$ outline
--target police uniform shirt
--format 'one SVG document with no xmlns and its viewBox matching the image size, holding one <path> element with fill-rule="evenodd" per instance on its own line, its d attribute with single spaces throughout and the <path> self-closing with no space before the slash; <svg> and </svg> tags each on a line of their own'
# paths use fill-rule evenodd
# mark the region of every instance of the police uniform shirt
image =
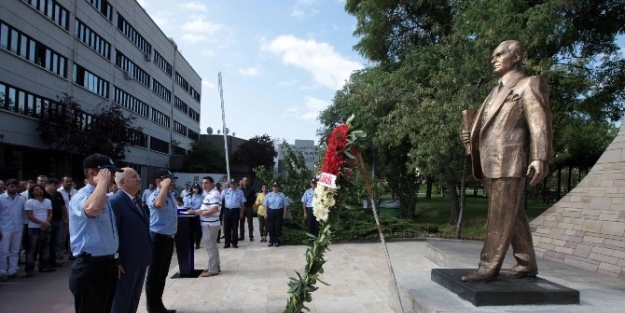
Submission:
<svg viewBox="0 0 625 313">
<path fill-rule="evenodd" d="M 69 211 L 69 229 L 72 255 L 77 256 L 83 253 L 87 253 L 93 256 L 100 256 L 113 255 L 118 251 L 119 241 L 116 223 L 115 222 L 115 216 L 108 199 L 105 201 L 104 208 L 97 217 L 89 217 L 84 210 L 84 204 L 87 199 L 95 190 L 95 186 L 88 184 L 77 192 L 70 200 Z"/>
<path fill-rule="evenodd" d="M 147 203 L 150 210 L 150 231 L 164 235 L 174 235 L 177 230 L 177 208 L 173 193 L 169 191 L 165 204 L 159 210 L 154 206 L 154 202 L 161 191 L 159 187 L 148 197 L 148 201 Z"/>
<path fill-rule="evenodd" d="M 219 192 L 215 187 L 205 195 L 201 204 L 200 211 L 207 211 L 216 206 L 221 206 L 221 197 Z M 220 226 L 219 215 L 220 217 L 220 210 L 218 210 L 209 216 L 200 216 L 200 220 L 202 225 L 215 226 Z"/>
<path fill-rule="evenodd" d="M 25 199 L 17 193 L 13 199 L 7 194 L 9 193 L 5 191 L 0 197 L 0 232 L 21 232 L 24 224 L 22 218 L 24 213 Z"/>
<path fill-rule="evenodd" d="M 312 207 L 313 205 L 314 190 L 311 188 L 310 188 L 306 190 L 302 197 L 301 202 L 305 204 L 306 207 Z"/>
<path fill-rule="evenodd" d="M 265 197 L 264 202 L 263 200 L 263 205 L 270 209 L 282 209 L 287 206 L 288 206 L 288 201 L 284 193 L 280 192 L 274 193 L 276 192 L 269 192 Z"/>
<path fill-rule="evenodd" d="M 187 209 L 188 208 L 195 210 L 199 209 L 201 207 L 204 196 L 203 194 L 196 194 L 198 195 L 192 194 L 190 194 L 185 198 L 184 205 Z"/>
<path fill-rule="evenodd" d="M 225 208 L 229 209 L 233 209 L 240 208 L 242 204 L 246 203 L 245 202 L 245 198 L 243 192 L 238 188 L 234 189 L 228 188 L 221 194 L 221 199 L 224 200 L 225 198 Z"/>
</svg>

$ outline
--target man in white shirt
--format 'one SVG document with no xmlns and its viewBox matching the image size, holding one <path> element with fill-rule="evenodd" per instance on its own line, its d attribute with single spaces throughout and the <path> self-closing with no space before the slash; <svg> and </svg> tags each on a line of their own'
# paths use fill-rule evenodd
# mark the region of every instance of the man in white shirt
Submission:
<svg viewBox="0 0 625 313">
<path fill-rule="evenodd" d="M 78 191 L 73 187 L 73 181 L 72 177 L 64 176 L 61 181 L 62 187 L 56 190 L 62 195 L 65 203 L 65 216 L 68 216 L 67 208 L 69 208 L 69 203 L 71 199 Z M 68 221 L 69 220 L 65 219 L 63 228 L 61 236 L 63 237 L 65 242 L 64 247 L 65 247 L 64 251 L 61 251 L 61 254 L 65 254 L 68 250 L 67 247 L 69 247 L 68 228 Z M 62 258 L 58 260 L 58 261 L 62 261 Z M 70 258 L 74 258 L 71 255 Z"/>
<path fill-rule="evenodd" d="M 211 176 L 207 176 L 203 178 L 202 184 L 205 196 L 200 209 L 191 211 L 200 216 L 200 220 L 202 229 L 202 238 L 208 254 L 208 265 L 206 270 L 200 275 L 203 277 L 211 277 L 219 274 L 220 270 L 219 252 L 217 245 L 218 232 L 220 228 L 220 221 L 219 219 L 221 207 L 221 199 L 220 194 L 215 187 L 214 180 Z"/>
<path fill-rule="evenodd" d="M 22 232 L 23 226 L 22 217 L 25 202 L 24 198 L 17 194 L 18 188 L 18 181 L 10 178 L 7 182 L 7 191 L 0 196 L 0 261 L 0 282 L 8 280 L 10 278 L 17 278 L 18 264 L 20 249 L 20 245 L 22 238 Z"/>
<path fill-rule="evenodd" d="M 150 195 L 154 192 L 155 188 L 154 183 L 149 183 L 148 189 L 145 190 L 142 194 L 142 199 L 141 197 L 143 207 L 147 208 L 147 200 Z"/>
</svg>

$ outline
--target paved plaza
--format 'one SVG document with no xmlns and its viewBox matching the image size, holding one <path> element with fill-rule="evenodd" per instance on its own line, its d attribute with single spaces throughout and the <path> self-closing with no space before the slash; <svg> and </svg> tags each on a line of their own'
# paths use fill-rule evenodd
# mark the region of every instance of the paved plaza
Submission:
<svg viewBox="0 0 625 313">
<path fill-rule="evenodd" d="M 267 247 L 266 243 L 239 241 L 239 249 L 220 249 L 222 273 L 217 276 L 202 278 L 167 279 L 163 302 L 167 308 L 174 309 L 181 313 L 190 312 L 282 312 L 286 304 L 289 276 L 295 276 L 294 270 L 303 270 L 306 246 L 295 246 Z M 325 272 L 320 278 L 331 285 L 317 284 L 321 288 L 313 294 L 313 302 L 308 305 L 312 312 L 364 312 L 387 313 L 393 312 L 389 306 L 389 274 L 381 243 L 365 243 L 361 244 L 334 244 L 326 255 L 328 262 L 324 267 Z M 68 289 L 69 262 L 53 273 L 36 273 L 35 277 L 12 280 L 0 284 L 0 311 L 15 313 L 45 312 L 50 313 L 73 312 L 73 298 Z M 437 265 L 426 258 L 426 242 L 398 242 L 388 244 L 395 271 L 428 271 Z M 207 255 L 204 249 L 196 250 L 196 269 L 204 269 L 207 263 Z M 175 257 L 170 270 L 170 277 L 178 271 Z M 144 294 L 137 312 L 146 312 Z"/>
</svg>

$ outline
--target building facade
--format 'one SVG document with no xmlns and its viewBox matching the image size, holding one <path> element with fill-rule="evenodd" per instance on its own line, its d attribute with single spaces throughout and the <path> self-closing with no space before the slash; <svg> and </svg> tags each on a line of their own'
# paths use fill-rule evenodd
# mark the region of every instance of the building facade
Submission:
<svg viewBox="0 0 625 313">
<path fill-rule="evenodd" d="M 316 165 L 319 160 L 319 147 L 316 145 L 314 140 L 297 140 L 297 138 L 293 144 L 288 144 L 288 147 L 295 153 L 301 153 L 304 158 L 306 163 L 306 167 L 314 173 L 317 173 Z M 280 174 L 285 173 L 284 160 L 286 153 L 286 149 L 282 145 L 282 143 L 276 143 L 276 150 L 278 151 L 278 155 L 276 165 L 274 169 L 276 173 Z"/>
<path fill-rule="evenodd" d="M 75 161 L 66 155 L 51 152 L 40 139 L 37 129 L 38 119 L 62 104 L 58 99 L 67 96 L 72 97 L 86 113 L 93 112 L 99 104 L 122 106 L 125 115 L 135 117 L 134 126 L 141 128 L 144 134 L 135 138 L 126 155 L 125 162 L 136 169 L 144 178 L 149 177 L 155 168 L 169 167 L 172 156 L 183 154 L 192 141 L 199 139 L 200 100 L 201 78 L 179 52 L 174 41 L 167 37 L 138 3 L 133 0 L 5 0 L 0 5 L 0 178 L 33 179 L 37 174 L 62 175 L 75 168 Z"/>
</svg>

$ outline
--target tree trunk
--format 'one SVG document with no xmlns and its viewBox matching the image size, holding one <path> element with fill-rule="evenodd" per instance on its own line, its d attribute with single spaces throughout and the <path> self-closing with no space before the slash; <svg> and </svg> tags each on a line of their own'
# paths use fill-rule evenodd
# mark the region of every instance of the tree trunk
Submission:
<svg viewBox="0 0 625 313">
<path fill-rule="evenodd" d="M 450 225 L 456 225 L 458 221 L 459 209 L 459 204 L 455 181 L 451 180 L 448 180 L 447 184 L 448 190 L 448 196 L 450 203 Z"/>
<path fill-rule="evenodd" d="M 429 200 L 432 198 L 432 191 L 433 183 L 433 179 L 431 175 L 428 175 L 426 179 L 426 193 L 425 198 Z"/>
<path fill-rule="evenodd" d="M 573 168 L 574 167 L 570 166 L 568 168 L 568 186 L 567 193 L 571 191 L 572 187 L 572 172 Z"/>
<path fill-rule="evenodd" d="M 561 195 L 561 186 L 562 166 L 558 167 L 557 188 L 556 201 L 557 201 L 560 199 Z"/>
</svg>

